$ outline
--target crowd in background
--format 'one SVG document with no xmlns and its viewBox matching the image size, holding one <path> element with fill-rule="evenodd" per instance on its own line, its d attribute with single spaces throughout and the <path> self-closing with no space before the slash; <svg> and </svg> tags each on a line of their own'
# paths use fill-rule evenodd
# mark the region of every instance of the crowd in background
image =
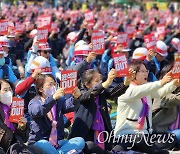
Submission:
<svg viewBox="0 0 180 154">
<path fill-rule="evenodd" d="M 8 33 L 0 36 L 0 153 L 13 153 L 13 149 L 20 153 L 23 149 L 28 153 L 58 154 L 59 153 L 118 153 L 129 150 L 128 146 L 135 151 L 149 153 L 169 153 L 168 150 L 174 149 L 179 150 L 180 138 L 180 123 L 179 118 L 180 114 L 179 79 L 173 79 L 170 72 L 176 59 L 179 55 L 180 49 L 180 11 L 172 8 L 163 11 L 154 6 L 150 11 L 143 8 L 131 7 L 125 9 L 121 7 L 109 7 L 105 9 L 101 9 L 94 4 L 87 10 L 92 11 L 94 18 L 93 27 L 85 18 L 85 13 L 79 9 L 75 10 L 64 7 L 50 8 L 36 4 L 28 5 L 23 2 L 19 2 L 18 6 L 1 4 L 0 21 L 8 20 Z M 148 146 L 142 139 L 139 143 L 136 139 L 135 145 L 131 147 L 131 143 L 119 142 L 113 143 L 112 139 L 108 142 L 98 142 L 103 141 L 107 138 L 107 133 L 101 133 L 105 130 L 110 134 L 113 131 L 116 140 L 119 135 L 128 135 L 129 140 L 132 137 L 137 139 L 136 136 L 139 132 L 143 132 L 147 136 L 151 136 L 161 134 L 167 138 L 172 134 L 172 142 L 158 144 L 156 140 L 152 146 Z M 64 94 L 64 90 L 59 87 L 61 80 L 61 70 L 76 70 L 78 75 L 78 80 L 77 85 L 72 94 Z M 49 30 L 47 42 L 43 43 L 38 42 L 37 36 L 38 32 L 38 17 L 43 15 L 51 17 L 51 24 L 57 24 L 57 28 Z M 24 99 L 24 117 L 19 119 L 18 123 L 13 123 L 8 120 L 10 113 L 13 96 Z M 114 65 L 113 54 L 125 54 L 129 65 L 129 74 L 125 77 L 116 77 L 117 73 Z M 93 46 L 91 40 L 93 30 L 102 30 L 104 33 L 105 46 L 104 53 L 100 55 L 93 51 Z M 107 101 L 107 99 L 113 100 L 117 105 L 117 115 L 115 128 L 112 128 L 112 126 L 109 114 L 112 107 Z M 154 49 L 147 49 L 144 35 L 153 34 L 157 40 Z M 118 45 L 118 32 L 128 33 L 127 46 Z M 163 26 L 164 30 L 162 34 L 158 32 L 158 26 Z M 64 130 L 70 125 L 69 134 L 67 135 Z M 133 27 L 133 31 L 129 32 L 128 27 Z M 22 29 L 17 29 L 17 24 L 21 25 Z"/>
</svg>

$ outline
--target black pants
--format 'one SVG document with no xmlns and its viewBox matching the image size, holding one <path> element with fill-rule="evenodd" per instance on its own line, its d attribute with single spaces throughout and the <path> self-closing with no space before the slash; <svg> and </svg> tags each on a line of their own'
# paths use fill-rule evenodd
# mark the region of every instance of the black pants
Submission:
<svg viewBox="0 0 180 154">
<path fill-rule="evenodd" d="M 171 133 L 154 133 L 152 134 L 145 134 L 147 135 L 141 134 L 133 134 L 123 135 L 118 138 L 116 138 L 116 145 L 112 150 L 112 152 L 116 152 L 132 150 L 140 152 L 144 152 L 150 154 L 165 154 L 170 152 L 166 151 L 174 148 L 177 141 L 175 135 Z"/>
</svg>

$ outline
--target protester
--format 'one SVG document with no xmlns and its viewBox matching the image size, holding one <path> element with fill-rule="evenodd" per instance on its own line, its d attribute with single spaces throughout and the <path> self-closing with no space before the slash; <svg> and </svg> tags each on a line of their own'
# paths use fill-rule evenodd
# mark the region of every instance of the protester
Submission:
<svg viewBox="0 0 180 154">
<path fill-rule="evenodd" d="M 102 153 L 102 150 L 110 150 L 112 145 L 110 144 L 112 143 L 100 143 L 98 140 L 98 135 L 99 135 L 101 131 L 105 131 L 105 130 L 110 133 L 112 129 L 107 107 L 106 98 L 113 98 L 117 97 L 125 92 L 125 91 L 128 87 L 128 83 L 132 80 L 133 71 L 130 71 L 130 75 L 125 81 L 123 86 L 123 83 L 118 84 L 115 88 L 111 89 L 107 88 L 112 84 L 113 80 L 116 76 L 116 72 L 114 68 L 109 72 L 108 77 L 106 81 L 102 83 L 101 81 L 102 79 L 101 75 L 98 71 L 93 69 L 89 69 L 83 73 L 81 81 L 82 81 L 82 86 L 81 93 L 82 93 L 79 99 L 81 104 L 75 115 L 75 119 L 71 130 L 70 138 L 75 137 L 82 137 L 87 141 L 87 146 L 85 149 L 85 153 Z M 103 134 L 101 138 L 103 142 L 105 137 Z M 94 144 L 94 146 L 91 145 Z"/>
<path fill-rule="evenodd" d="M 157 152 L 169 153 L 166 151 L 161 151 L 160 147 L 168 148 L 168 144 L 171 145 L 171 149 L 173 147 L 175 142 L 171 144 L 166 142 L 164 147 L 161 144 L 158 148 L 158 145 L 154 142 L 150 144 L 153 146 L 149 146 L 142 140 L 146 140 L 143 138 L 139 143 L 137 138 L 134 142 L 135 146 L 131 146 L 133 142 L 127 142 L 119 140 L 120 136 L 125 135 L 129 135 L 128 140 L 131 134 L 133 138 L 134 138 L 141 134 L 148 138 L 148 134 L 152 136 L 152 98 L 157 98 L 165 96 L 175 90 L 180 85 L 180 81 L 178 79 L 172 80 L 169 71 L 160 81 L 156 81 L 151 83 L 147 83 L 148 73 L 147 66 L 141 61 L 135 61 L 130 64 L 130 68 L 132 68 L 136 73 L 134 80 L 131 83 L 125 94 L 121 95 L 118 99 L 117 117 L 117 121 L 115 129 L 115 134 L 118 144 L 114 149 L 117 150 L 124 150 L 126 151 L 129 147 L 133 149 L 141 152 L 152 153 L 159 153 Z M 154 141 L 157 141 L 157 138 L 154 138 Z"/>
<path fill-rule="evenodd" d="M 90 71 L 92 78 L 98 76 L 103 83 L 108 80 L 108 74 L 112 68 L 117 70 L 117 77 L 113 79 L 112 83 L 100 93 L 98 92 L 100 106 L 105 107 L 105 111 L 100 108 L 105 128 L 109 133 L 112 130 L 109 116 L 107 108 L 107 98 L 116 103 L 118 100 L 106 95 L 108 90 L 113 95 L 118 91 L 124 89 L 118 95 L 124 94 L 118 98 L 119 100 L 117 113 L 118 117 L 115 133 L 120 128 L 127 124 L 127 121 L 123 121 L 123 115 L 126 109 L 118 110 L 126 101 L 120 101 L 124 96 L 137 104 L 131 108 L 135 113 L 137 108 L 141 109 L 141 101 L 139 97 L 136 99 L 136 94 L 132 93 L 132 97 L 128 95 L 131 88 L 144 87 L 151 91 L 148 85 L 158 85 L 153 92 L 158 94 L 160 88 L 161 70 L 169 66 L 169 62 L 173 62 L 179 58 L 180 47 L 179 43 L 180 33 L 179 11 L 176 6 L 167 8 L 163 4 L 159 8 L 161 1 L 149 8 L 146 4 L 146 10 L 143 5 L 139 7 L 119 4 L 107 4 L 105 7 L 96 2 L 88 1 L 84 3 L 71 1 L 67 4 L 64 0 L 58 4 L 54 2 L 55 8 L 51 7 L 48 2 L 36 3 L 32 4 L 20 1 L 14 4 L 10 3 L 1 2 L 0 9 L 0 78 L 7 80 L 16 85 L 15 91 L 17 96 L 24 99 L 24 116 L 27 120 L 27 127 L 32 123 L 32 131 L 35 131 L 36 137 L 41 133 L 44 135 L 33 140 L 33 145 L 37 144 L 42 146 L 41 140 L 47 144 L 51 144 L 48 142 L 51 130 L 51 122 L 49 121 L 46 113 L 41 115 L 47 122 L 41 131 L 36 132 L 42 125 L 38 123 L 36 127 L 33 112 L 27 112 L 32 110 L 37 102 L 41 102 L 40 98 L 47 99 L 42 95 L 38 96 L 35 84 L 42 74 L 52 74 L 56 83 L 61 87 L 64 79 L 62 71 L 73 70 L 77 70 L 77 80 L 73 78 L 73 82 L 81 89 L 82 94 L 79 99 L 75 99 L 72 92 L 63 96 L 63 99 L 70 104 L 77 104 L 71 113 L 60 113 L 58 121 L 58 126 L 63 123 L 62 117 L 64 117 L 64 123 L 68 128 L 66 132 L 71 132 L 70 138 L 78 136 L 85 138 L 86 144 L 84 151 L 89 153 L 94 150 L 99 150 L 103 153 L 111 153 L 126 150 L 117 146 L 111 150 L 107 142 L 102 150 L 94 141 L 94 135 L 92 127 L 94 118 L 96 114 L 96 99 L 87 104 L 82 101 L 82 97 L 96 87 L 89 88 L 85 83 L 89 80 L 83 76 Z M 129 88 L 122 83 L 127 79 L 123 76 L 128 76 L 128 71 L 130 62 L 134 63 L 137 60 L 143 60 L 147 66 L 146 70 L 143 66 L 143 72 L 136 72 L 136 77 L 133 82 L 139 80 L 152 83 L 144 84 L 136 86 L 130 84 Z M 173 106 L 171 112 L 175 119 L 170 116 L 170 123 L 166 123 L 160 128 L 159 124 L 164 121 L 157 122 L 153 128 L 163 130 L 165 134 L 172 135 L 174 130 L 177 138 L 179 131 L 176 127 L 170 129 L 169 125 L 178 119 L 177 112 L 177 106 Z M 161 108 L 159 104 L 167 101 L 169 105 L 170 100 L 164 100 L 164 98 L 174 95 L 178 95 L 178 91 L 172 92 L 175 87 L 173 83 L 178 84 L 175 79 L 161 87 L 173 87 L 170 91 L 164 90 L 169 93 L 161 98 L 156 98 L 153 106 L 157 104 L 157 111 Z M 78 141 L 81 148 L 75 150 L 69 147 L 69 143 L 67 140 L 67 150 L 58 148 L 60 152 L 65 151 L 66 154 L 69 149 L 69 153 L 82 153 L 83 144 Z M 152 149 L 140 143 L 142 146 L 136 145 L 131 149 L 139 151 L 139 148 L 145 147 L 145 151 L 150 149 L 151 153 L 156 153 L 153 148 L 161 152 L 158 145 L 153 145 Z M 80 125 L 88 125 L 88 130 L 77 131 Z M 149 115 L 151 115 L 151 97 L 148 92 Z M 73 126 L 71 131 L 70 123 L 66 123 L 66 119 L 64 114 L 70 119 Z M 170 147 L 169 143 L 162 146 L 169 150 L 174 144 L 175 140 Z M 22 146 L 18 144 L 11 147 L 17 153 L 22 152 L 17 150 L 17 146 Z M 133 114 L 132 118 L 139 117 L 140 109 L 138 112 Z M 61 97 L 57 106 L 64 102 Z M 65 130 L 63 124 L 60 133 L 60 134 Z M 121 54 L 125 54 L 127 58 L 122 58 Z M 146 97 L 146 89 L 141 93 L 145 95 Z M 112 111 L 116 108 L 116 104 L 112 107 Z M 29 142 L 34 134 L 30 134 Z M 69 81 L 66 86 L 72 86 Z M 47 127 L 48 133 L 43 133 Z M 63 140 L 64 135 L 58 139 Z M 115 88 L 120 85 L 120 90 Z M 62 109 L 57 108 L 59 113 Z M 83 120 L 77 122 L 78 118 Z M 144 76 L 148 80 L 144 81 Z M 84 111 L 84 116 L 80 113 Z M 161 81 L 167 77 L 167 74 Z M 80 84 L 82 80 L 84 85 Z M 97 97 L 92 94 L 93 98 Z M 112 115 L 116 115 L 115 111 Z M 85 113 L 89 113 L 88 117 Z M 52 109 L 48 108 L 49 112 Z M 0 108 L 0 112 L 3 112 Z M 156 110 L 152 112 L 156 113 Z M 53 146 L 50 146 L 54 150 Z"/>
<path fill-rule="evenodd" d="M 5 52 L 3 50 L 2 46 L 0 46 L 0 71 L 1 69 L 0 74 L 0 78 L 3 79 L 9 80 L 12 84 L 16 85 L 18 81 L 17 77 L 15 76 L 13 71 L 12 68 L 11 68 L 7 65 L 5 63 L 5 57 L 4 56 Z"/>
<path fill-rule="evenodd" d="M 166 44 L 162 41 L 157 41 L 155 50 L 154 52 L 156 53 L 154 57 L 152 55 L 152 60 L 145 64 L 149 65 L 148 66 L 148 71 L 149 69 L 151 73 L 152 72 L 155 75 L 158 80 L 160 76 L 160 71 L 161 71 L 163 67 L 169 63 L 167 59 L 166 61 L 165 57 L 169 54 L 167 52 L 167 48 Z"/>
<path fill-rule="evenodd" d="M 45 153 L 50 153 L 54 154 L 64 152 L 62 153 L 66 153 L 69 151 L 73 149 L 78 150 L 82 150 L 84 147 L 84 142 L 83 138 L 77 137 L 78 138 L 73 138 L 69 140 L 64 140 L 64 130 L 63 113 L 69 112 L 75 110 L 77 107 L 78 99 L 80 95 L 80 92 L 78 88 L 76 88 L 73 94 L 75 102 L 75 104 L 70 104 L 63 96 L 63 90 L 64 89 L 60 88 L 56 90 L 56 83 L 52 75 L 41 75 L 41 76 L 37 78 L 35 83 L 37 92 L 38 95 L 33 99 L 30 102 L 28 107 L 29 113 L 32 118 L 28 143 L 38 147 L 42 149 L 44 154 Z"/>
<path fill-rule="evenodd" d="M 152 108 L 153 111 L 152 116 L 152 126 L 155 132 L 171 132 L 175 134 L 178 140 L 178 144 L 180 144 L 180 138 L 179 131 L 180 133 L 179 120 L 179 106 L 180 102 L 179 93 L 179 87 L 177 87 L 173 92 L 163 97 L 154 99 L 153 105 Z M 171 62 L 169 65 L 167 65 L 162 69 L 160 79 L 168 72 L 172 69 L 173 65 Z"/>
<path fill-rule="evenodd" d="M 7 151 L 10 146 L 15 143 L 19 141 L 20 142 L 25 141 L 26 143 L 29 134 L 28 133 L 26 125 L 27 120 L 23 117 L 20 119 L 19 120 L 17 124 L 16 123 L 12 123 L 8 121 L 10 114 L 11 107 L 12 101 L 13 93 L 11 85 L 8 81 L 1 79 L 0 82 L 0 100 L 1 98 L 0 105 L 0 129 L 2 133 L 0 135 L 0 147 L 2 147 L 4 151 Z"/>
</svg>

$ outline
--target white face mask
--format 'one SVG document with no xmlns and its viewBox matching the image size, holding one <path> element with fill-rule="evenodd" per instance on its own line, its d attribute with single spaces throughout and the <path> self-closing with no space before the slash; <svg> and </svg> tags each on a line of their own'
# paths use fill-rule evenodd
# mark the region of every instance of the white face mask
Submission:
<svg viewBox="0 0 180 154">
<path fill-rule="evenodd" d="M 9 91 L 7 92 L 3 94 L 2 94 L 0 98 L 2 103 L 8 106 L 10 106 L 12 103 L 12 97 L 13 95 L 11 91 Z"/>
<path fill-rule="evenodd" d="M 4 57 L 7 57 L 8 55 L 8 53 L 4 53 Z"/>
<path fill-rule="evenodd" d="M 49 97 L 53 95 L 54 95 L 54 94 L 56 91 L 57 90 L 55 86 L 54 86 L 50 88 L 49 88 L 44 91 L 44 94 L 48 97 Z"/>
</svg>

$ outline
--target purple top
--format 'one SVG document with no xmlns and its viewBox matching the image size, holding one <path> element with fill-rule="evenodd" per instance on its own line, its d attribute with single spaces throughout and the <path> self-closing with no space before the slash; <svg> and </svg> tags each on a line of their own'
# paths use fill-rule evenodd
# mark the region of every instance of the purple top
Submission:
<svg viewBox="0 0 180 154">
<path fill-rule="evenodd" d="M 15 130 L 15 129 L 12 123 L 10 122 L 9 121 L 9 113 L 11 108 L 8 106 L 2 103 L 0 104 L 4 112 L 5 122 L 5 123 L 7 126 L 8 127 L 13 131 Z"/>
<path fill-rule="evenodd" d="M 141 98 L 141 100 L 143 105 L 140 115 L 138 119 L 139 129 L 142 129 L 144 125 L 145 117 L 148 117 L 149 115 L 149 107 L 147 102 L 147 98 L 145 97 Z"/>
<path fill-rule="evenodd" d="M 51 112 L 53 121 L 56 121 L 56 104 L 52 107 Z"/>
<path fill-rule="evenodd" d="M 175 122 L 171 124 L 169 129 L 172 130 L 180 129 L 180 104 L 178 107 L 178 114 Z"/>
<path fill-rule="evenodd" d="M 105 130 L 104 125 L 103 119 L 101 113 L 99 109 L 100 109 L 99 102 L 99 96 L 97 96 L 96 99 L 95 103 L 96 103 L 97 108 L 95 117 L 91 128 L 94 130 L 100 131 L 104 131 Z"/>
</svg>

